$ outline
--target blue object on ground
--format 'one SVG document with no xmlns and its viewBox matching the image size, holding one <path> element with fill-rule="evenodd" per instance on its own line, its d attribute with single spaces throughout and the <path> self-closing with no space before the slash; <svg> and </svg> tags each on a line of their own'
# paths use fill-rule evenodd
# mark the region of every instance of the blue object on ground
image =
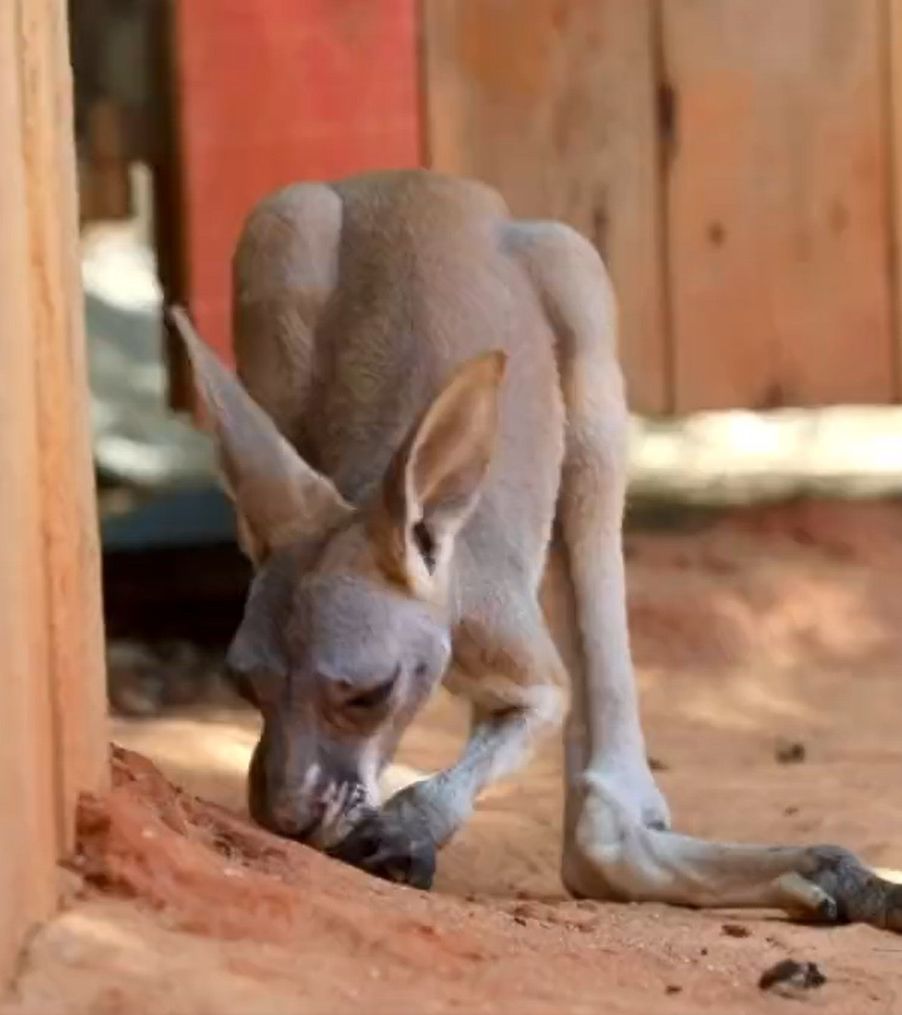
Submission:
<svg viewBox="0 0 902 1015">
<path fill-rule="evenodd" d="M 127 513 L 107 519 L 101 526 L 101 539 L 103 550 L 115 552 L 233 543 L 235 539 L 235 521 L 231 503 L 218 488 L 212 486 L 167 492 Z"/>
</svg>

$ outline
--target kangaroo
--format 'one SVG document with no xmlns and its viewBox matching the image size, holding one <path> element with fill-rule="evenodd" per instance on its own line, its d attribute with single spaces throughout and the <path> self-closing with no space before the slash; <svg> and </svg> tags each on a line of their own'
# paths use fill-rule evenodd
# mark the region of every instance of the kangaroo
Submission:
<svg viewBox="0 0 902 1015">
<path fill-rule="evenodd" d="M 367 174 L 332 183 L 297 183 L 262 200 L 248 215 L 233 259 L 235 377 L 200 339 L 181 308 L 170 315 L 184 342 L 236 513 L 240 543 L 255 567 L 243 617 L 226 662 L 240 692 L 262 712 L 263 728 L 248 771 L 249 811 L 257 823 L 383 877 L 427 889 L 433 882 L 436 852 L 469 817 L 481 789 L 521 765 L 535 741 L 566 722 L 563 884 L 574 896 L 706 906 L 778 908 L 819 921 L 858 920 L 902 930 L 902 894 L 838 846 L 759 846 L 709 842 L 673 833 L 667 805 L 647 765 L 628 639 L 621 532 L 626 482 L 627 411 L 617 353 L 615 299 L 601 259 L 589 241 L 560 222 L 514 220 L 497 192 L 482 184 L 417 169 Z M 471 733 L 458 762 L 381 803 L 377 782 L 405 729 L 440 681 L 472 705 Z M 548 556 L 558 531 L 566 563 L 581 662 L 568 677 L 538 599 Z"/>
</svg>

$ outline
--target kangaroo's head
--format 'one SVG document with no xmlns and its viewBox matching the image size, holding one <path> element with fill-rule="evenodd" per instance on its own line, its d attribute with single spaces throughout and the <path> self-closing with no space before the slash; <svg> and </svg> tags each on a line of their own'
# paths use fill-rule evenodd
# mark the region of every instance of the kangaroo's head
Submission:
<svg viewBox="0 0 902 1015">
<path fill-rule="evenodd" d="M 241 544 L 256 568 L 241 621 L 226 660 L 239 691 L 262 712 L 263 728 L 248 773 L 251 816 L 271 830 L 325 848 L 340 840 L 378 800 L 377 780 L 404 730 L 442 676 L 450 660 L 452 618 L 447 602 L 457 535 L 476 505 L 495 441 L 504 354 L 495 352 L 468 362 L 456 372 L 411 429 L 371 502 L 353 508 L 328 479 L 306 464 L 269 417 L 196 334 L 184 313 L 177 309 L 171 315 L 184 341 L 218 448 L 224 484 L 235 505 Z"/>
</svg>

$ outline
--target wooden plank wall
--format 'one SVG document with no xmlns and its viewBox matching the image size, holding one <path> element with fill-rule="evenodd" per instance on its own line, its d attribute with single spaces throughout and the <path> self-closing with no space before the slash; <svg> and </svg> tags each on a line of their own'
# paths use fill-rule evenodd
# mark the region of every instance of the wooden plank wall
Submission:
<svg viewBox="0 0 902 1015">
<path fill-rule="evenodd" d="M 899 132 L 902 31 L 897 0 L 424 0 L 427 132 L 434 167 L 477 175 L 502 189 L 519 215 L 563 217 L 595 240 L 608 262 L 621 302 L 621 344 L 633 408 L 652 413 L 717 408 L 892 401 L 900 395 L 898 337 L 893 312 L 902 283 L 895 251 L 902 231 L 902 212 L 891 198 L 902 173 Z"/>
<path fill-rule="evenodd" d="M 186 299 L 212 343 L 228 356 L 228 261 L 241 218 L 260 195 L 289 179 L 329 177 L 373 167 L 414 164 L 421 158 L 437 169 L 479 177 L 501 189 L 516 214 L 567 220 L 595 242 L 607 261 L 620 300 L 622 356 L 633 408 L 651 414 L 715 408 L 890 402 L 901 395 L 902 200 L 894 199 L 902 174 L 901 0 L 347 0 L 264 0 L 252 6 L 235 0 L 176 3 L 185 277 L 168 295 Z"/>
<path fill-rule="evenodd" d="M 663 4 L 663 48 L 666 75 L 675 94 L 677 132 L 668 180 L 668 253 L 676 409 L 890 401 L 894 393 L 892 324 L 888 264 L 891 230 L 885 77 L 880 48 L 885 44 L 881 0 L 697 0 L 674 3 Z"/>
<path fill-rule="evenodd" d="M 72 844 L 74 800 L 79 789 L 100 789 L 106 773 L 105 683 L 103 666 L 98 543 L 88 427 L 88 404 L 77 258 L 77 219 L 71 100 L 64 0 L 12 0 L 0 5 L 0 149 L 5 173 L 0 191 L 0 345 L 0 476 L 0 697 L 3 732 L 0 745 L 0 984 L 11 971 L 19 944 L 31 925 L 51 912 L 57 895 L 55 860 Z"/>
<path fill-rule="evenodd" d="M 425 0 L 423 18 L 428 148 L 431 165 L 445 171 L 478 177 L 500 188 L 515 215 L 562 218 L 588 236 L 605 256 L 618 293 L 624 335 L 622 351 L 632 404 L 647 412 L 663 411 L 669 403 L 667 354 L 664 323 L 663 250 L 654 35 L 654 0 Z"/>
</svg>

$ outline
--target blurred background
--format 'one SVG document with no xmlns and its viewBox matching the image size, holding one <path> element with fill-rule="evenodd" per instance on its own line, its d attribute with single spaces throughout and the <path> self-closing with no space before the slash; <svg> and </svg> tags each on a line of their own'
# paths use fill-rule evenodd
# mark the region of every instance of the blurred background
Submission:
<svg viewBox="0 0 902 1015">
<path fill-rule="evenodd" d="M 264 193 L 294 180 L 330 178 L 372 168 L 423 165 L 480 178 L 500 188 L 516 215 L 565 219 L 596 243 L 613 276 L 621 307 L 621 346 L 633 415 L 630 530 L 694 528 L 732 506 L 879 497 L 889 505 L 902 485 L 900 270 L 900 4 L 895 0 L 227 0 L 69 0 L 96 471 L 101 496 L 111 692 L 120 712 L 144 715 L 194 697 L 237 620 L 249 571 L 234 545 L 230 511 L 215 487 L 209 444 L 193 427 L 186 368 L 160 322 L 163 300 L 186 302 L 208 341 L 230 359 L 229 261 L 242 219 Z M 848 522 L 855 532 L 873 529 L 855 518 Z"/>
</svg>

